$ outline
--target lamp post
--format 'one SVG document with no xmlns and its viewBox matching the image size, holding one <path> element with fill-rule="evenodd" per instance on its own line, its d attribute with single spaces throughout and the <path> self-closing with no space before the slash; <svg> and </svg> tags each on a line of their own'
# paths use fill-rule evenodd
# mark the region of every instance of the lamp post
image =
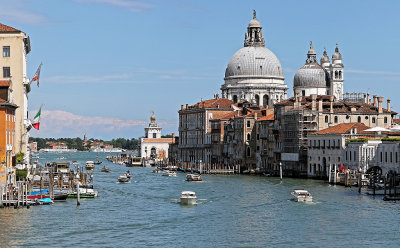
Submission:
<svg viewBox="0 0 400 248">
<path fill-rule="evenodd" d="M 279 164 L 280 170 L 280 180 L 282 180 L 282 163 L 280 160 Z"/>
</svg>

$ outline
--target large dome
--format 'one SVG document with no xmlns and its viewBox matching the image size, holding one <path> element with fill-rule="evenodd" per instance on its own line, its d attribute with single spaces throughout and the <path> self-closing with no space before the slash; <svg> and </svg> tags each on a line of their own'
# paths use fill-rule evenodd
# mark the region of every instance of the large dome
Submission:
<svg viewBox="0 0 400 248">
<path fill-rule="evenodd" d="M 327 87 L 329 83 L 329 79 L 327 74 L 323 68 L 317 63 L 308 63 L 310 64 L 306 64 L 299 69 L 296 73 L 294 77 L 294 87 Z"/>
<path fill-rule="evenodd" d="M 225 74 L 225 78 L 246 77 L 251 78 L 251 77 L 258 78 L 273 78 L 284 79 L 281 65 L 278 59 L 273 52 L 268 49 L 264 47 L 256 47 L 248 46 L 241 49 L 234 54 L 230 60 L 227 66 Z"/>
</svg>

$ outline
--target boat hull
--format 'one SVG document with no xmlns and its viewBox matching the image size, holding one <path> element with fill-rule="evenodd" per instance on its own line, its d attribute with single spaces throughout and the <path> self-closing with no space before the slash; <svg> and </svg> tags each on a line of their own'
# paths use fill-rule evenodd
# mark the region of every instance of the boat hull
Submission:
<svg viewBox="0 0 400 248">
<path fill-rule="evenodd" d="M 197 204 L 197 198 L 191 198 L 181 197 L 180 200 L 180 204 L 185 205 L 193 205 Z"/>
</svg>

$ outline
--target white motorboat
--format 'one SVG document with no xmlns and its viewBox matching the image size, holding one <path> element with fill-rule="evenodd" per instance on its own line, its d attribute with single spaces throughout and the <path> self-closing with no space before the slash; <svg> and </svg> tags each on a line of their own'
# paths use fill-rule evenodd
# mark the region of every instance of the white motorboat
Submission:
<svg viewBox="0 0 400 248">
<path fill-rule="evenodd" d="M 92 161 L 87 161 L 86 164 L 86 168 L 85 166 L 86 170 L 94 170 L 95 169 L 94 162 Z"/>
<path fill-rule="evenodd" d="M 310 193 L 306 190 L 298 189 L 300 190 L 295 190 L 292 192 L 291 193 L 293 196 L 293 200 L 297 202 L 312 202 L 312 197 Z"/>
<path fill-rule="evenodd" d="M 121 183 L 125 183 L 130 181 L 130 175 L 127 175 L 125 172 L 124 174 L 119 176 L 118 179 L 119 182 Z"/>
<path fill-rule="evenodd" d="M 186 179 L 186 181 L 202 181 L 202 179 L 200 175 L 196 174 L 187 174 Z"/>
<path fill-rule="evenodd" d="M 197 204 L 197 197 L 195 192 L 191 191 L 185 191 L 181 192 L 180 200 L 180 204 L 187 205 L 192 205 Z"/>
<path fill-rule="evenodd" d="M 175 177 L 177 176 L 177 173 L 173 171 L 165 170 L 162 175 L 164 176 Z"/>
</svg>

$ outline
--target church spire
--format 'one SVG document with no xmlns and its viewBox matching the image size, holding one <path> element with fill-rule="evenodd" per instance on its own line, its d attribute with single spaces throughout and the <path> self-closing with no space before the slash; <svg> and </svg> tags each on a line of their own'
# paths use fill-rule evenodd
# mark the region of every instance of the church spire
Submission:
<svg viewBox="0 0 400 248">
<path fill-rule="evenodd" d="M 251 46 L 256 47 L 265 47 L 265 43 L 264 38 L 262 32 L 262 28 L 260 23 L 257 19 L 256 16 L 256 12 L 257 11 L 253 10 L 253 18 L 250 22 L 247 29 L 247 34 L 246 32 L 245 37 L 244 46 L 247 47 Z"/>
<path fill-rule="evenodd" d="M 308 64 L 317 62 L 316 55 L 316 53 L 313 47 L 312 42 L 311 40 L 310 42 L 310 46 L 309 50 L 307 54 L 307 57 L 306 64 Z"/>
</svg>

